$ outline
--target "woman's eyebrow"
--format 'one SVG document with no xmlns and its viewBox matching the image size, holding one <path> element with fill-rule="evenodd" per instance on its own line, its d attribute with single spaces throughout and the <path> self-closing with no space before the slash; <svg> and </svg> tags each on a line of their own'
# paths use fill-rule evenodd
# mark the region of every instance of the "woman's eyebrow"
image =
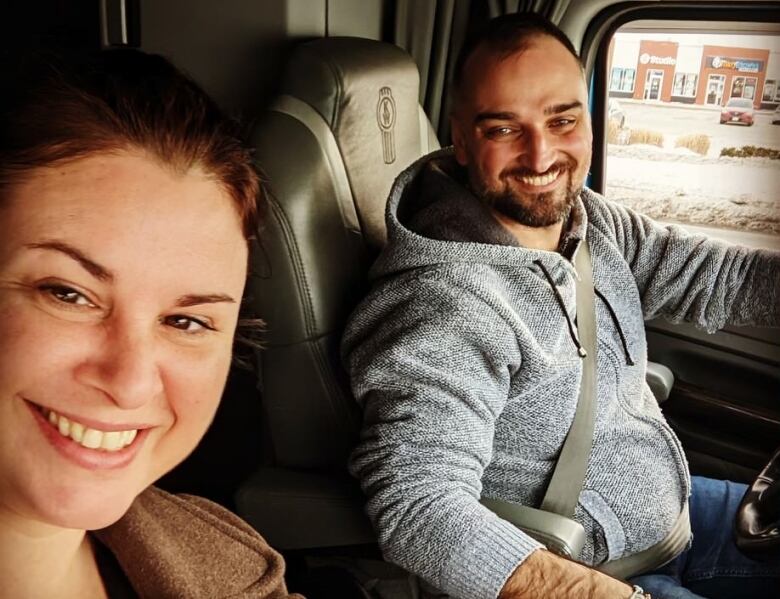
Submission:
<svg viewBox="0 0 780 599">
<path fill-rule="evenodd" d="M 32 249 L 41 249 L 55 251 L 62 253 L 76 261 L 89 273 L 96 278 L 102 281 L 113 281 L 114 277 L 113 273 L 108 269 L 88 257 L 80 250 L 65 242 L 57 240 L 46 240 L 41 242 L 26 244 L 25 247 Z"/>
<path fill-rule="evenodd" d="M 204 304 L 219 303 L 235 303 L 235 299 L 228 295 L 224 294 L 188 294 L 178 298 L 176 302 L 176 306 L 181 307 L 187 307 Z"/>
</svg>

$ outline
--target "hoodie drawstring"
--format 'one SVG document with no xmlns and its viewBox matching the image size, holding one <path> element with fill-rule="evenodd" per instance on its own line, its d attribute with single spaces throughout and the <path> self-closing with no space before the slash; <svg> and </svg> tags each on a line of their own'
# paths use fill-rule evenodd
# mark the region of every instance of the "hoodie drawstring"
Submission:
<svg viewBox="0 0 780 599">
<path fill-rule="evenodd" d="M 551 275 L 544 265 L 540 260 L 533 261 L 540 269 L 551 287 L 553 291 L 559 307 L 565 318 L 569 331 L 570 336 L 577 350 L 580 357 L 585 357 L 586 353 L 580 342 L 575 330 L 573 323 L 566 308 L 565 303 Z M 601 292 L 594 288 L 595 295 L 603 302 L 606 307 L 617 330 L 624 352 L 627 364 L 631 366 L 636 365 L 629 351 L 626 338 L 616 314 L 610 304 Z"/>
<path fill-rule="evenodd" d="M 566 320 L 571 338 L 577 349 L 579 356 L 584 358 L 586 353 L 579 340 L 573 324 L 569 315 L 562 297 L 557 287 L 550 274 L 540 260 L 535 260 L 534 262 L 541 270 L 551 287 L 553 291 L 558 304 Z"/>
<path fill-rule="evenodd" d="M 611 305 L 599 290 L 594 288 L 595 295 L 604 303 L 610 315 L 617 330 L 625 353 L 626 361 L 629 366 L 635 365 L 635 362 L 630 354 L 625 336 L 619 321 L 615 312 Z"/>
</svg>

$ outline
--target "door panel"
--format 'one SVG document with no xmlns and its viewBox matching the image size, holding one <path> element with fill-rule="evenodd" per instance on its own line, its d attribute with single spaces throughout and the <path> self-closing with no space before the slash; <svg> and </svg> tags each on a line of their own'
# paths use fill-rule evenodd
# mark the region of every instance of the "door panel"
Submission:
<svg viewBox="0 0 780 599">
<path fill-rule="evenodd" d="M 693 473 L 748 482 L 765 463 L 771 453 L 780 443 L 780 346 L 771 340 L 777 337 L 777 331 L 733 328 L 709 335 L 689 325 L 674 325 L 658 320 L 648 323 L 647 332 L 650 358 L 668 366 L 675 373 L 675 383 L 670 398 L 662 406 L 666 417 L 679 436 L 688 455 Z"/>
</svg>

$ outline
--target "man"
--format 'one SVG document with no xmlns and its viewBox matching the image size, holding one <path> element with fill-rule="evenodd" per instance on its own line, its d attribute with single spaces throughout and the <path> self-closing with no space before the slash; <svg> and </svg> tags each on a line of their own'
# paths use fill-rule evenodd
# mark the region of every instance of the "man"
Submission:
<svg viewBox="0 0 780 599">
<path fill-rule="evenodd" d="M 387 206 L 388 244 L 371 271 L 375 287 L 354 314 L 344 336 L 343 353 L 356 396 L 364 407 L 364 428 L 350 465 L 368 497 L 367 507 L 385 556 L 452 596 L 466 598 L 625 598 L 641 594 L 631 585 L 556 555 L 478 502 L 484 496 L 538 508 L 576 409 L 582 366 L 576 320 L 574 257 L 585 235 L 592 255 L 598 330 L 597 414 L 590 461 L 575 515 L 588 535 L 580 559 L 591 567 L 639 552 L 663 540 L 683 512 L 692 485 L 683 453 L 644 380 L 647 358 L 643 319 L 658 315 L 695 322 L 713 332 L 727 323 L 780 325 L 780 261 L 777 254 L 727 246 L 657 224 L 582 187 L 591 161 L 592 137 L 586 83 L 575 50 L 561 32 L 539 16 L 511 15 L 495 20 L 465 48 L 455 76 L 454 147 L 424 158 L 398 177 Z M 759 567 L 737 553 L 730 540 L 731 519 L 744 488 L 735 484 L 695 478 L 690 506 L 695 545 L 665 570 L 636 580 L 656 596 L 696 597 L 679 587 L 686 563 L 701 566 L 696 574 L 707 582 L 725 566 L 750 577 L 762 597 L 777 587 L 780 568 Z M 711 564 L 700 554 L 701 545 L 720 548 Z"/>
</svg>

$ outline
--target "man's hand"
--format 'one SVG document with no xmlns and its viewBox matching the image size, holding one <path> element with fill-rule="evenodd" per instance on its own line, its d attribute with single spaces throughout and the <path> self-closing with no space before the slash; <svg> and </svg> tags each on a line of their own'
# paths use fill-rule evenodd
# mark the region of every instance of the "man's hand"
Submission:
<svg viewBox="0 0 780 599">
<path fill-rule="evenodd" d="M 566 559 L 544 550 L 537 550 L 528 557 L 513 573 L 507 581 L 499 595 L 499 599 L 628 599 L 632 593 L 632 587 L 626 583 L 575 562 Z"/>
</svg>

